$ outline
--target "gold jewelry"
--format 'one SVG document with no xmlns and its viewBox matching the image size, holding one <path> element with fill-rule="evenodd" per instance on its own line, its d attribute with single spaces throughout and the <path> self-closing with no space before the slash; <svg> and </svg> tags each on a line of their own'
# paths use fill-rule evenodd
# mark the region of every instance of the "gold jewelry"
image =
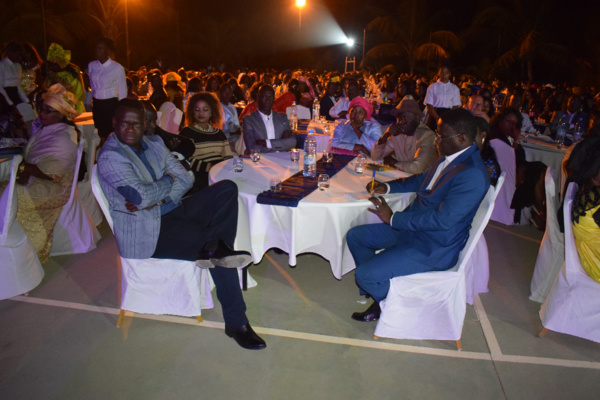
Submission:
<svg viewBox="0 0 600 400">
<path fill-rule="evenodd" d="M 201 132 L 213 132 L 217 129 L 212 126 L 210 124 L 208 128 L 204 128 L 199 125 L 200 124 L 195 123 L 193 126 L 193 128 Z"/>
</svg>

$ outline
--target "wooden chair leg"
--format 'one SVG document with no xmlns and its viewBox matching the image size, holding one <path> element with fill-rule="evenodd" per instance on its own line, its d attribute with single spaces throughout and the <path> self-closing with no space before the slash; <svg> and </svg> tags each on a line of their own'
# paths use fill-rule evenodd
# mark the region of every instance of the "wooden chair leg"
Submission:
<svg viewBox="0 0 600 400">
<path fill-rule="evenodd" d="M 117 320 L 116 327 L 121 327 L 122 321 L 123 323 L 124 313 L 125 312 L 122 308 L 119 313 L 119 315 Z"/>
<path fill-rule="evenodd" d="M 199 316 L 196 316 L 198 322 L 201 323 L 203 322 L 203 319 L 201 315 L 197 315 Z"/>
<path fill-rule="evenodd" d="M 539 332 L 538 337 L 541 338 L 545 335 L 548 330 L 547 328 L 544 328 Z"/>
<path fill-rule="evenodd" d="M 455 343 L 456 343 L 457 351 L 462 351 L 463 347 L 462 349 L 462 344 L 460 340 L 456 340 Z"/>
</svg>

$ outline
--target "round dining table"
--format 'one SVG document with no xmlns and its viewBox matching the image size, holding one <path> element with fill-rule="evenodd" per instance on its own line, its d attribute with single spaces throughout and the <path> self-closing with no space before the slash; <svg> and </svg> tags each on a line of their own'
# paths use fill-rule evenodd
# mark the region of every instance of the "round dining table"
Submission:
<svg viewBox="0 0 600 400">
<path fill-rule="evenodd" d="M 367 210 L 371 205 L 365 186 L 372 180 L 372 172 L 366 169 L 362 174 L 355 172 L 353 160 L 330 179 L 330 188 L 324 191 L 317 189 L 301 200 L 296 207 L 261 204 L 257 203 L 257 195 L 270 188 L 270 178 L 279 178 L 283 181 L 301 170 L 303 166 L 303 155 L 301 150 L 299 161 L 291 161 L 289 152 L 262 154 L 260 160 L 254 164 L 249 158 L 242 158 L 244 165 L 243 172 L 233 172 L 233 158 L 213 166 L 209 173 L 210 183 L 228 179 L 236 183 L 239 194 L 239 208 L 237 234 L 235 244 L 236 249 L 250 252 L 255 263 L 260 262 L 265 252 L 271 248 L 278 248 L 289 254 L 289 266 L 296 266 L 298 255 L 304 253 L 315 253 L 329 261 L 333 276 L 338 279 L 355 268 L 354 261 L 347 247 L 345 238 L 349 229 L 360 224 L 381 222 L 376 215 Z M 405 208 L 414 197 L 414 193 L 384 195 L 393 210 L 399 211 Z M 408 176 L 405 172 L 394 170 L 375 173 L 378 180 L 385 181 Z"/>
<path fill-rule="evenodd" d="M 527 161 L 540 161 L 553 170 L 554 179 L 556 183 L 556 189 L 557 193 L 561 191 L 563 177 L 562 176 L 562 164 L 566 150 L 566 146 L 558 150 L 556 143 L 551 137 L 544 135 L 540 135 L 538 136 L 528 136 L 526 143 L 522 139 L 520 143 L 524 150 Z"/>
</svg>

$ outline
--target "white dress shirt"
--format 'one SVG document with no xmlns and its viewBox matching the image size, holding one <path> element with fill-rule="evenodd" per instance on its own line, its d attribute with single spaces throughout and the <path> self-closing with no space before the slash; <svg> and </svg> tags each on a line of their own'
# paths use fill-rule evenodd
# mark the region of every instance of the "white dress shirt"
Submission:
<svg viewBox="0 0 600 400">
<path fill-rule="evenodd" d="M 348 97 L 343 97 L 330 109 L 329 113 L 332 118 L 336 119 L 340 118 L 338 114 L 343 111 L 347 112 L 349 107 L 350 101 Z"/>
<path fill-rule="evenodd" d="M 460 93 L 458 87 L 449 81 L 445 84 L 439 80 L 428 87 L 424 103 L 431 105 L 436 108 L 451 108 L 455 106 L 459 107 L 461 106 Z"/>
<path fill-rule="evenodd" d="M 272 146 L 270 142 L 271 139 L 276 139 L 275 134 L 273 119 L 273 115 L 272 111 L 271 114 L 267 115 L 263 114 L 259 109 L 259 114 L 261 117 L 266 128 L 267 135 L 266 146 L 271 150 Z"/>
<path fill-rule="evenodd" d="M 101 100 L 118 97 L 119 101 L 127 96 L 127 87 L 125 77 L 125 72 L 123 66 L 109 58 L 107 61 L 102 64 L 97 59 L 88 64 L 88 71 L 93 98 Z"/>
</svg>

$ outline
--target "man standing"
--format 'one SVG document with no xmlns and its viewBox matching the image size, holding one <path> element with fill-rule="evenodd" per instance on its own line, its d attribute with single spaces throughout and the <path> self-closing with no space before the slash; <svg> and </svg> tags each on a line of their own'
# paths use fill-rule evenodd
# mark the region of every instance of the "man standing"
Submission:
<svg viewBox="0 0 600 400">
<path fill-rule="evenodd" d="M 218 298 L 222 306 L 225 323 L 225 333 L 236 340 L 239 345 L 248 349 L 263 349 L 267 345 L 252 329 L 245 314 L 246 307 L 241 292 L 236 268 L 246 265 L 252 260 L 247 253 L 232 250 L 236 234 L 238 209 L 237 185 L 230 181 L 221 181 L 182 200 L 182 196 L 191 188 L 193 179 L 169 152 L 159 136 L 144 136 L 144 109 L 140 101 L 125 98 L 118 103 L 113 122 L 116 131 L 108 137 L 98 156 L 98 171 L 100 184 L 109 202 L 110 212 L 114 222 L 114 232 L 121 257 L 137 259 L 157 258 L 195 261 L 199 267 L 208 268 L 215 283 Z"/>
<path fill-rule="evenodd" d="M 434 130 L 436 129 L 438 119 L 446 112 L 451 109 L 455 109 L 461 107 L 460 92 L 457 86 L 450 82 L 450 69 L 446 66 L 442 65 L 439 69 L 438 73 L 439 77 L 438 81 L 428 87 L 424 102 L 427 108 L 428 114 L 427 126 Z"/>
<path fill-rule="evenodd" d="M 88 64 L 88 72 L 92 94 L 92 107 L 94 124 L 103 143 L 113 130 L 112 122 L 117 104 L 118 100 L 125 98 L 127 95 L 127 87 L 124 68 L 109 57 L 110 52 L 115 52 L 114 42 L 106 38 L 101 38 L 98 42 L 96 48 L 96 59 Z"/>
<path fill-rule="evenodd" d="M 242 124 L 243 137 L 247 154 L 253 149 L 259 149 L 261 153 L 277 151 L 288 151 L 296 145 L 296 139 L 293 132 L 290 129 L 289 122 L 286 115 L 272 110 L 274 99 L 274 89 L 269 85 L 264 84 L 259 88 L 258 95 L 258 108 L 259 109 L 244 117 Z"/>
<path fill-rule="evenodd" d="M 456 264 L 460 252 L 466 243 L 473 218 L 490 184 L 485 166 L 475 143 L 476 129 L 475 118 L 465 109 L 448 111 L 438 123 L 437 146 L 442 156 L 434 166 L 422 174 L 386 183 L 376 182 L 373 188 L 374 193 L 382 194 L 387 193 L 416 192 L 416 199 L 402 212 L 393 212 L 382 197 L 369 198 L 375 208 L 369 210 L 380 217 L 383 223 L 358 226 L 350 230 L 347 235 L 347 242 L 356 264 L 356 281 L 362 294 L 369 294 L 375 301 L 365 312 L 352 314 L 352 318 L 361 321 L 372 321 L 378 319 L 380 314 L 379 302 L 387 297 L 391 278 L 423 272 L 450 269 Z M 371 183 L 366 189 L 371 191 Z"/>
<path fill-rule="evenodd" d="M 371 156 L 372 160 L 382 160 L 387 165 L 412 174 L 420 174 L 434 164 L 438 157 L 438 153 L 435 143 L 435 133 L 419 121 L 423 116 L 416 101 L 406 96 L 392 112 L 398 118 L 377 142 L 372 149 Z"/>
</svg>

